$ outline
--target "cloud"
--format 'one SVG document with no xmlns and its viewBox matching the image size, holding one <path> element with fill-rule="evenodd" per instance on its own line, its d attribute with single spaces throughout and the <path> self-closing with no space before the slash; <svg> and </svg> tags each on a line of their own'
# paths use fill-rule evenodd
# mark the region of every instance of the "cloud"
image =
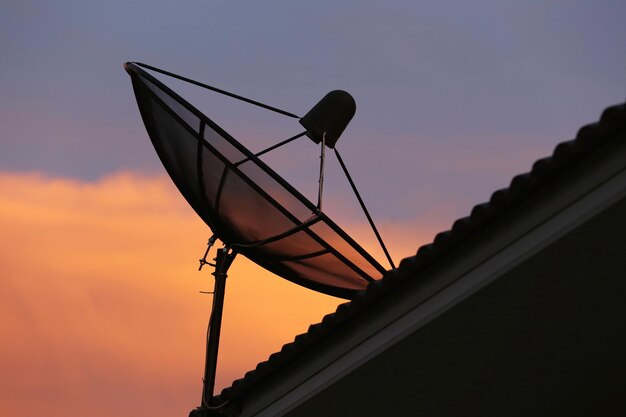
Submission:
<svg viewBox="0 0 626 417">
<path fill-rule="evenodd" d="M 41 414 L 110 416 L 171 415 L 183 413 L 197 405 L 200 396 L 204 354 L 204 340 L 211 298 L 197 291 L 213 289 L 210 271 L 196 272 L 197 260 L 203 252 L 210 230 L 198 219 L 166 177 L 149 177 L 123 172 L 91 182 L 31 174 L 0 173 L 0 229 L 2 233 L 0 288 L 0 365 L 0 414 L 16 416 Z M 241 257 L 232 266 L 228 280 L 217 384 L 220 389 L 239 377 L 332 310 L 341 300 L 316 294 L 275 277 Z"/>
</svg>

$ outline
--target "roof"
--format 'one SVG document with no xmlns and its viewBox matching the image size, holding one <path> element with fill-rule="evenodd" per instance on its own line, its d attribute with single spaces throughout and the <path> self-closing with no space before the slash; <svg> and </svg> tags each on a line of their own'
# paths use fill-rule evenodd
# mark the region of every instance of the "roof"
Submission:
<svg viewBox="0 0 626 417">
<path fill-rule="evenodd" d="M 604 149 L 611 143 L 622 140 L 626 130 L 626 104 L 620 104 L 606 109 L 602 114 L 599 121 L 581 128 L 574 139 L 557 145 L 552 155 L 536 161 L 529 172 L 515 176 L 508 187 L 494 192 L 489 201 L 475 206 L 469 216 L 456 220 L 450 229 L 436 235 L 432 243 L 420 247 L 415 256 L 404 259 L 397 270 L 387 272 L 381 280 L 373 283 L 350 302 L 341 304 L 334 313 L 326 315 L 320 323 L 311 325 L 306 333 L 296 336 L 293 342 L 284 345 L 280 351 L 271 355 L 267 361 L 259 363 L 255 369 L 250 371 L 241 379 L 234 381 L 231 387 L 225 389 L 215 399 L 217 404 L 227 401 L 232 405 L 268 380 L 277 372 L 294 363 L 324 341 L 328 340 L 365 311 L 373 309 L 381 301 L 393 296 L 394 292 L 411 282 L 420 279 L 420 273 L 436 262 L 449 256 L 460 246 L 468 242 L 485 228 L 511 213 L 519 204 L 539 195 L 547 186 L 567 177 L 580 166 L 587 163 L 599 150 Z"/>
</svg>

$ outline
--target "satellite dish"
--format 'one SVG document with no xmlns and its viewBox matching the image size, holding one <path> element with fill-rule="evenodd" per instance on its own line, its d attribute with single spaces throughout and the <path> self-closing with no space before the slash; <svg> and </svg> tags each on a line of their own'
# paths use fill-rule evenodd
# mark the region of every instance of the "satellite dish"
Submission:
<svg viewBox="0 0 626 417">
<path fill-rule="evenodd" d="M 202 405 L 207 408 L 212 395 L 226 272 L 235 255 L 240 253 L 264 268 L 283 278 L 308 288 L 330 295 L 349 299 L 383 275 L 385 269 L 322 211 L 324 152 L 326 147 L 333 149 L 392 267 L 393 263 L 373 223 L 335 146 L 337 141 L 357 109 L 354 100 L 348 93 L 338 90 L 330 92 L 303 117 L 258 102 L 145 64 L 129 62 L 123 65 L 130 76 L 141 115 L 152 143 L 165 168 L 182 195 L 214 233 L 200 266 L 204 266 L 211 245 L 218 239 L 226 246 L 218 252 L 215 265 L 216 287 L 208 346 L 206 367 L 212 367 L 213 374 L 205 378 L 205 390 L 210 392 L 208 399 L 204 391 Z M 306 130 L 255 155 L 218 125 L 144 69 L 161 73 L 299 120 Z M 258 156 L 306 135 L 321 146 L 321 157 L 318 202 L 316 206 L 262 161 Z"/>
</svg>

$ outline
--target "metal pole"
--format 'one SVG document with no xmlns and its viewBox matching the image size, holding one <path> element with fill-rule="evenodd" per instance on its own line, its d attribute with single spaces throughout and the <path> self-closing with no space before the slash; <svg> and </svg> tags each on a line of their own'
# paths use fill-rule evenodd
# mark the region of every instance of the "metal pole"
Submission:
<svg viewBox="0 0 626 417">
<path fill-rule="evenodd" d="M 206 351 L 201 408 L 207 408 L 211 406 L 210 402 L 213 397 L 215 382 L 218 352 L 220 334 L 227 274 L 228 269 L 236 254 L 236 252 L 229 253 L 225 247 L 217 250 L 216 262 L 214 275 L 215 281 L 213 304 L 211 315 L 208 326 Z"/>
</svg>

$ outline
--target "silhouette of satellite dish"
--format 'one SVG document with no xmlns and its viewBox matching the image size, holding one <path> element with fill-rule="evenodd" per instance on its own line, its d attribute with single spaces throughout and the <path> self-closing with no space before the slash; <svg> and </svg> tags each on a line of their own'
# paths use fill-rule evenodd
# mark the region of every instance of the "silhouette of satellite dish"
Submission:
<svg viewBox="0 0 626 417">
<path fill-rule="evenodd" d="M 385 269 L 322 211 L 322 198 L 325 148 L 333 149 L 392 268 L 394 264 L 336 148 L 337 141 L 355 113 L 355 102 L 347 92 L 337 90 L 329 93 L 302 118 L 291 113 L 142 63 L 129 62 L 123 65 L 130 76 L 140 112 L 149 136 L 160 159 L 175 184 L 190 205 L 214 233 L 200 265 L 208 264 L 214 267 L 216 280 L 205 368 L 205 382 L 201 408 L 211 407 L 226 273 L 236 254 L 240 253 L 264 268 L 283 278 L 308 288 L 330 295 L 350 299 L 370 283 L 382 277 Z M 250 151 L 218 125 L 152 75 L 145 69 L 166 75 L 299 120 L 305 131 L 255 154 Z M 258 156 L 306 135 L 321 146 L 318 204 L 311 202 L 261 160 Z M 215 264 L 206 261 L 209 250 L 217 238 L 226 246 L 218 251 Z"/>
</svg>

